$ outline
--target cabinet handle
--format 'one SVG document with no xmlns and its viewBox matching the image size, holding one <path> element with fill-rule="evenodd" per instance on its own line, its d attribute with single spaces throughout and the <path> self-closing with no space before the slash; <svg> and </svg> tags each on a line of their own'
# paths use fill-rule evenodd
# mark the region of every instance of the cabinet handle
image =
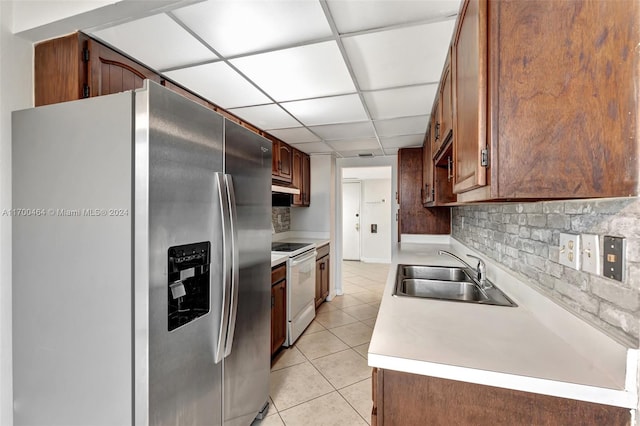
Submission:
<svg viewBox="0 0 640 426">
<path fill-rule="evenodd" d="M 440 123 L 438 122 L 436 122 L 435 127 L 435 139 L 437 142 L 440 138 Z"/>
<path fill-rule="evenodd" d="M 447 181 L 449 182 L 453 177 L 453 172 L 452 161 L 450 156 L 448 156 L 447 161 Z"/>
</svg>

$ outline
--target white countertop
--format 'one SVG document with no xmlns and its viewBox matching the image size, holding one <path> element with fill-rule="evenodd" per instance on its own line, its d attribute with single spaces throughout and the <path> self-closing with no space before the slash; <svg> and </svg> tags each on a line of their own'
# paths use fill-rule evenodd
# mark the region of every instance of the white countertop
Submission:
<svg viewBox="0 0 640 426">
<path fill-rule="evenodd" d="M 399 244 L 394 253 L 394 257 L 369 348 L 368 357 L 370 366 L 512 389 L 624 407 L 636 408 L 637 402 L 636 388 L 637 350 L 627 348 L 575 316 L 519 280 L 487 258 L 452 239 L 450 244 Z M 404 263 L 432 265 L 459 265 L 455 259 L 437 254 L 438 249 L 448 250 L 462 257 L 469 253 L 481 256 L 487 264 L 487 277 L 520 306 L 514 308 L 467 303 L 392 296 L 397 264 Z"/>
<path fill-rule="evenodd" d="M 272 268 L 281 264 L 285 263 L 289 257 L 287 254 L 273 254 L 272 252 L 271 257 L 271 266 Z"/>
</svg>

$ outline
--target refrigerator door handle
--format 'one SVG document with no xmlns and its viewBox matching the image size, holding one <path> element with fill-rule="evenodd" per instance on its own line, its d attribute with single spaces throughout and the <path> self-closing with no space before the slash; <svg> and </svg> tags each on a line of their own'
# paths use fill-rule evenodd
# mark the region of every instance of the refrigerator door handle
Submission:
<svg viewBox="0 0 640 426">
<path fill-rule="evenodd" d="M 232 234 L 231 229 L 227 189 L 223 173 L 215 173 L 215 177 L 221 214 L 222 242 L 223 246 L 222 273 L 222 292 L 217 312 L 220 312 L 220 324 L 214 352 L 214 363 L 219 363 L 225 357 L 225 344 L 228 327 L 229 312 L 230 304 L 229 299 L 232 275 L 232 254 L 231 252 L 232 244 L 230 240 Z"/>
<path fill-rule="evenodd" d="M 231 271 L 231 293 L 230 308 L 226 341 L 225 344 L 225 357 L 231 353 L 236 323 L 238 303 L 239 279 L 239 256 L 237 212 L 235 194 L 232 176 L 226 173 L 224 177 L 228 202 L 231 230 L 231 243 L 232 247 L 231 254 L 232 264 Z"/>
</svg>

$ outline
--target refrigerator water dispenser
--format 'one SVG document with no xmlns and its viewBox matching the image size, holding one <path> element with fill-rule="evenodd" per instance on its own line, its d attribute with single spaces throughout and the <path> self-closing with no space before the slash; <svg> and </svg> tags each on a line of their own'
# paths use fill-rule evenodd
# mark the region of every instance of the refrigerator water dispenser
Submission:
<svg viewBox="0 0 640 426">
<path fill-rule="evenodd" d="M 168 332 L 184 325 L 209 312 L 210 308 L 210 241 L 170 247 L 168 251 Z"/>
</svg>

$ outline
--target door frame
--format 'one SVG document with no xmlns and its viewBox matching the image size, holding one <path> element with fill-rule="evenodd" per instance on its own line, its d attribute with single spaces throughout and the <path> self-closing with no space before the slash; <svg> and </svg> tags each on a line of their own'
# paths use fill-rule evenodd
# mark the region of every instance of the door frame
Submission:
<svg viewBox="0 0 640 426">
<path fill-rule="evenodd" d="M 358 194 L 358 219 L 359 225 L 361 225 L 362 209 L 362 181 L 354 179 L 355 180 L 344 180 L 342 183 L 343 187 L 342 200 L 342 204 L 343 208 L 342 215 L 343 226 L 341 235 L 342 239 L 343 256 L 342 256 L 341 260 L 355 260 L 360 261 L 362 258 L 362 239 L 361 226 L 359 226 L 357 236 L 357 258 L 351 259 L 344 259 L 344 242 L 345 238 L 344 215 L 345 214 L 344 209 L 344 184 L 357 184 L 359 189 Z"/>
<path fill-rule="evenodd" d="M 394 191 L 397 186 L 397 155 L 391 155 L 369 158 L 352 157 L 350 158 L 336 158 L 336 177 L 334 182 L 335 200 L 335 206 L 333 213 L 335 220 L 335 234 L 336 238 L 342 238 L 342 192 L 343 168 L 377 167 L 386 166 L 391 167 L 391 178 L 392 200 L 389 207 L 389 213 L 392 223 L 395 219 L 395 215 L 399 208 Z M 334 272 L 336 296 L 344 294 L 342 286 L 342 241 L 338 244 L 336 240 L 335 249 L 335 266 L 331 265 Z M 392 248 L 392 257 L 393 255 L 393 249 L 398 239 L 398 231 L 397 226 L 391 226 L 391 235 L 389 243 Z"/>
</svg>

